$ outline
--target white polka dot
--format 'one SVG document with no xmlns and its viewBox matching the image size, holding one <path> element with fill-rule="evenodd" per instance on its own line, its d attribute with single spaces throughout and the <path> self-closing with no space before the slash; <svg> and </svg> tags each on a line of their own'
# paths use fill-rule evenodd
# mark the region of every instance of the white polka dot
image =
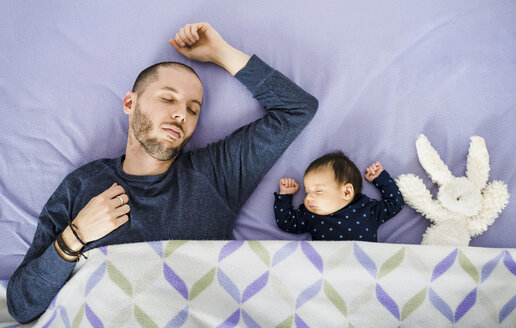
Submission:
<svg viewBox="0 0 516 328">
<path fill-rule="evenodd" d="M 324 221 L 321 221 L 321 224 L 324 224 Z"/>
<path fill-rule="evenodd" d="M 284 223 L 287 223 L 287 220 L 285 220 Z"/>
<path fill-rule="evenodd" d="M 283 209 L 280 209 L 280 212 L 283 212 Z"/>
<path fill-rule="evenodd" d="M 360 222 L 358 221 L 356 221 L 356 224 L 360 224 Z"/>
<path fill-rule="evenodd" d="M 338 221 L 338 224 L 341 224 L 341 221 Z"/>
<path fill-rule="evenodd" d="M 302 221 L 301 224 L 304 225 L 304 221 Z"/>
<path fill-rule="evenodd" d="M 278 206 L 274 206 L 275 210 L 277 207 Z"/>
<path fill-rule="evenodd" d="M 293 218 L 295 218 L 295 215 L 293 215 Z"/>
<path fill-rule="evenodd" d="M 366 214 L 363 214 L 363 217 L 366 217 Z"/>
<path fill-rule="evenodd" d="M 348 228 L 348 231 L 352 231 L 352 229 L 350 228 Z"/>
<path fill-rule="evenodd" d="M 281 199 L 281 196 L 278 196 L 278 199 Z"/>
<path fill-rule="evenodd" d="M 292 225 L 294 226 L 294 228 L 298 226 L 296 224 Z"/>
<path fill-rule="evenodd" d="M 346 215 L 345 218 L 348 219 L 350 217 Z"/>
<path fill-rule="evenodd" d="M 333 231 L 333 228 L 329 228 L 329 231 Z"/>
<path fill-rule="evenodd" d="M 353 212 L 356 212 L 356 209 L 353 209 Z"/>
<path fill-rule="evenodd" d="M 343 235 L 338 236 L 342 239 L 343 237 Z"/>
<path fill-rule="evenodd" d="M 366 231 L 368 231 L 368 228 L 365 228 Z"/>
<path fill-rule="evenodd" d="M 362 239 L 364 237 L 361 235 L 359 235 L 359 238 Z"/>
<path fill-rule="evenodd" d="M 322 238 L 325 238 L 325 235 L 322 235 Z"/>
</svg>

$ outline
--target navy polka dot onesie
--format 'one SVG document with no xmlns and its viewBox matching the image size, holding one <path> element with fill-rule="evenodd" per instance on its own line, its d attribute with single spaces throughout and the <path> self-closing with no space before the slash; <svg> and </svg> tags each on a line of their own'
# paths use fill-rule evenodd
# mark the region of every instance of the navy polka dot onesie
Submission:
<svg viewBox="0 0 516 328">
<path fill-rule="evenodd" d="M 370 198 L 363 194 L 357 194 L 351 203 L 334 213 L 327 215 L 319 215 L 309 212 L 303 204 L 296 210 L 292 205 L 292 194 L 286 194 L 282 195 L 275 193 L 274 209 L 277 225 L 284 231 L 298 234 L 310 232 L 313 240 L 346 240 L 377 241 L 377 230 L 378 226 L 394 216 L 404 207 L 404 201 L 398 187 L 388 173 L 384 169 L 379 176 L 372 183 L 381 191 L 382 197 L 381 201 Z"/>
</svg>

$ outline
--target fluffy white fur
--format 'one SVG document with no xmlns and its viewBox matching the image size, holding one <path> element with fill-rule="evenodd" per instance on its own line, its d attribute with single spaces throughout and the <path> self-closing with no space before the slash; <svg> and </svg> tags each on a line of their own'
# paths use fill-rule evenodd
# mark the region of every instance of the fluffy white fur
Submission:
<svg viewBox="0 0 516 328">
<path fill-rule="evenodd" d="M 416 142 L 416 147 L 419 161 L 431 180 L 440 187 L 435 200 L 420 178 L 412 174 L 401 174 L 396 181 L 406 203 L 431 221 L 432 225 L 428 228 L 423 236 L 422 244 L 433 245 L 468 245 L 471 238 L 484 232 L 491 225 L 508 203 L 509 195 L 507 186 L 501 181 L 493 181 L 487 184 L 490 169 L 488 152 L 483 138 L 476 136 L 471 137 L 467 163 L 466 177 L 457 177 L 453 176 L 436 151 L 424 135 L 420 135 Z"/>
</svg>

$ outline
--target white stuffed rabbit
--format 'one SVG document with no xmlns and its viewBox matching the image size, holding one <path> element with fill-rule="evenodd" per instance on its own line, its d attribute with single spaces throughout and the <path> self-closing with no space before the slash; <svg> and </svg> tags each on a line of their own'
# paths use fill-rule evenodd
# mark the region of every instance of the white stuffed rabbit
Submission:
<svg viewBox="0 0 516 328">
<path fill-rule="evenodd" d="M 483 138 L 476 136 L 470 137 L 471 141 L 467 161 L 466 177 L 457 177 L 453 176 L 436 151 L 424 135 L 420 135 L 416 143 L 417 152 L 420 163 L 432 181 L 439 186 L 437 200 L 432 199 L 432 195 L 420 178 L 412 174 L 400 175 L 396 182 L 407 204 L 422 214 L 433 223 L 426 231 L 423 237 L 422 244 L 433 245 L 468 245 L 471 238 L 484 232 L 491 225 L 508 203 L 509 197 L 507 186 L 501 181 L 494 181 L 487 183 L 490 169 L 488 152 Z"/>
</svg>

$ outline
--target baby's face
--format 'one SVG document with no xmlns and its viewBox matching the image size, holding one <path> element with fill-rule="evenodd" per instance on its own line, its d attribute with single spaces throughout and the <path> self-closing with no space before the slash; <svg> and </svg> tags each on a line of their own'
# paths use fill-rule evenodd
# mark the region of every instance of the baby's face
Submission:
<svg viewBox="0 0 516 328">
<path fill-rule="evenodd" d="M 308 173 L 304 178 L 304 183 L 306 195 L 304 202 L 305 207 L 312 213 L 320 215 L 328 215 L 337 211 L 347 205 L 350 201 L 349 199 L 345 199 L 344 195 L 343 186 L 339 186 L 335 179 L 333 171 L 330 169 L 320 169 Z"/>
</svg>

